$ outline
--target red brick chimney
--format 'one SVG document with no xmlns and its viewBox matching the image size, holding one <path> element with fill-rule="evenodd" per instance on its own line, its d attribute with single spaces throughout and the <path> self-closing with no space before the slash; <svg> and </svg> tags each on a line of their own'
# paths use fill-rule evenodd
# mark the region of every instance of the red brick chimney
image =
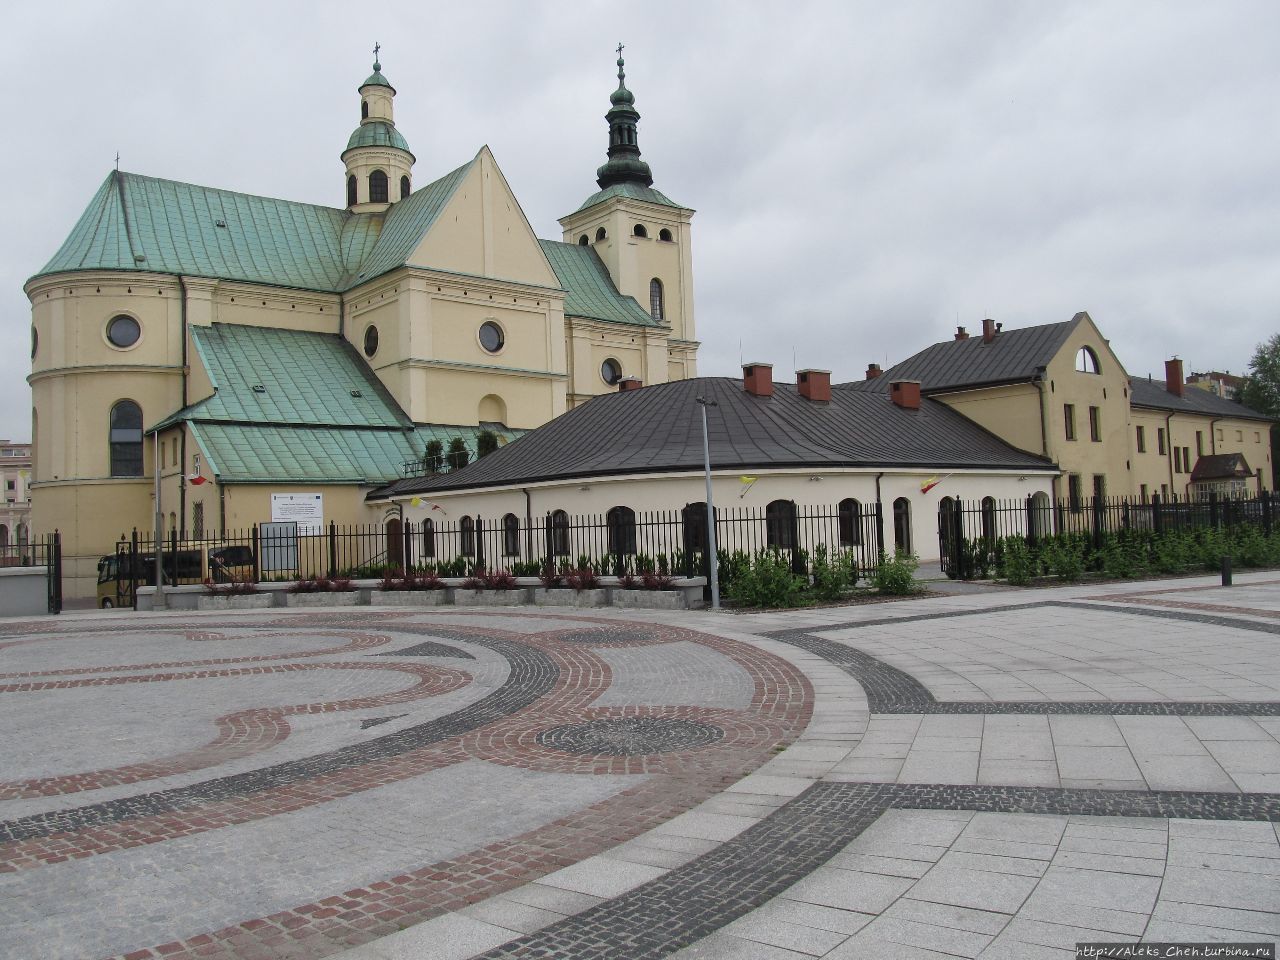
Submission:
<svg viewBox="0 0 1280 960">
<path fill-rule="evenodd" d="M 866 372 L 866 380 L 874 379 L 880 376 L 882 372 L 880 365 L 876 363 L 869 363 Z"/>
<path fill-rule="evenodd" d="M 988 344 L 993 342 L 1002 326 L 989 318 L 983 319 L 983 342 Z"/>
<path fill-rule="evenodd" d="M 762 363 L 743 364 L 744 384 L 744 389 L 753 396 L 770 397 L 773 393 L 772 364 Z"/>
<path fill-rule="evenodd" d="M 829 402 L 831 398 L 831 374 L 829 370 L 806 369 L 797 372 L 797 385 L 800 395 L 813 402 Z"/>
<path fill-rule="evenodd" d="M 954 338 L 957 341 L 966 340 L 970 337 L 964 326 L 958 326 Z"/>
<path fill-rule="evenodd" d="M 1183 367 L 1181 359 L 1175 358 L 1165 361 L 1165 368 L 1166 390 L 1175 396 L 1182 397 L 1184 393 Z"/>
<path fill-rule="evenodd" d="M 919 409 L 921 397 L 920 389 L 921 385 L 920 381 L 903 380 L 890 383 L 890 399 L 897 405 L 905 409 Z"/>
<path fill-rule="evenodd" d="M 618 388 L 618 392 L 626 392 L 640 389 L 644 385 L 642 379 L 634 377 L 624 377 L 619 381 Z"/>
</svg>

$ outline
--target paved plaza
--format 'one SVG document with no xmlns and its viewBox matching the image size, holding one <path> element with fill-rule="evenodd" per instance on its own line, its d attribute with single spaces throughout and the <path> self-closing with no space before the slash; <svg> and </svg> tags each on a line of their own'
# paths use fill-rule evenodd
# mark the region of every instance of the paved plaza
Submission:
<svg viewBox="0 0 1280 960">
<path fill-rule="evenodd" d="M 189 958 L 433 960 L 476 958 L 874 958 L 1072 958 L 1076 941 L 1275 941 L 1280 938 L 1280 577 L 1260 572 L 1225 588 L 1209 579 L 961 593 L 903 602 L 760 614 L 529 609 L 87 614 L 0 623 L 0 958 Z"/>
</svg>

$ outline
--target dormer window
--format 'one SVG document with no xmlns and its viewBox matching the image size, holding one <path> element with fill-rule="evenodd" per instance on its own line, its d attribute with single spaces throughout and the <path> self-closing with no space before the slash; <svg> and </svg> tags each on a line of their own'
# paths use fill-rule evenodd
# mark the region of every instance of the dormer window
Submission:
<svg viewBox="0 0 1280 960">
<path fill-rule="evenodd" d="M 411 190 L 410 181 L 407 175 L 400 178 L 400 200 L 406 199 L 410 194 Z"/>
<path fill-rule="evenodd" d="M 1082 372 L 1092 374 L 1100 374 L 1098 359 L 1096 353 L 1089 347 L 1086 346 L 1081 348 L 1077 354 L 1075 368 L 1077 372 Z"/>
<path fill-rule="evenodd" d="M 386 203 L 389 199 L 387 174 L 380 170 L 374 170 L 369 176 L 369 202 L 374 203 Z"/>
</svg>

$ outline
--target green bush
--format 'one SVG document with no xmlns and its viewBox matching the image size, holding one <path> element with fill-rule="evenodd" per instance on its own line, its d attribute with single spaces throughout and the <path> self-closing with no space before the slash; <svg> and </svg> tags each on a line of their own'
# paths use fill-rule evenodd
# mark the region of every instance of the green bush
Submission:
<svg viewBox="0 0 1280 960">
<path fill-rule="evenodd" d="M 773 550 L 758 552 L 733 580 L 727 593 L 730 599 L 745 605 L 760 607 L 796 607 L 802 600 L 806 585 L 805 581 L 792 572 L 790 557 Z"/>
<path fill-rule="evenodd" d="M 918 558 L 913 554 L 896 549 L 891 559 L 882 552 L 879 561 L 870 578 L 870 583 L 881 595 L 907 595 L 917 590 L 913 575 L 918 567 Z"/>
<path fill-rule="evenodd" d="M 1042 552 L 1049 573 L 1065 583 L 1078 581 L 1085 569 L 1088 550 L 1086 539 L 1080 535 L 1062 535 L 1045 542 Z"/>
<path fill-rule="evenodd" d="M 1015 585 L 1027 585 L 1039 572 L 1039 567 L 1035 553 L 1022 537 L 1006 537 L 1000 542 L 997 552 L 999 560 L 998 573 L 1009 583 Z"/>
<path fill-rule="evenodd" d="M 841 551 L 831 558 L 826 544 L 819 544 L 814 548 L 811 572 L 812 576 L 811 592 L 816 599 L 829 602 L 842 599 L 856 583 L 857 575 L 857 566 L 851 551 Z"/>
</svg>

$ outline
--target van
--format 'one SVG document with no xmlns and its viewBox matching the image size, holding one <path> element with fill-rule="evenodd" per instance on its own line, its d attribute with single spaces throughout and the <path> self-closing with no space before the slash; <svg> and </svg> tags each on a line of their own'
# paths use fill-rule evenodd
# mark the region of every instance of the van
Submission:
<svg viewBox="0 0 1280 960">
<path fill-rule="evenodd" d="M 165 552 L 163 556 L 164 582 L 166 586 L 203 583 L 206 579 L 221 583 L 251 578 L 254 570 L 253 550 L 247 545 L 228 545 L 216 546 L 203 545 Z M 126 547 L 114 554 L 101 557 L 97 564 L 97 601 L 100 608 L 131 607 L 135 606 L 134 585 L 155 586 L 156 556 L 154 552 L 131 554 Z"/>
</svg>

